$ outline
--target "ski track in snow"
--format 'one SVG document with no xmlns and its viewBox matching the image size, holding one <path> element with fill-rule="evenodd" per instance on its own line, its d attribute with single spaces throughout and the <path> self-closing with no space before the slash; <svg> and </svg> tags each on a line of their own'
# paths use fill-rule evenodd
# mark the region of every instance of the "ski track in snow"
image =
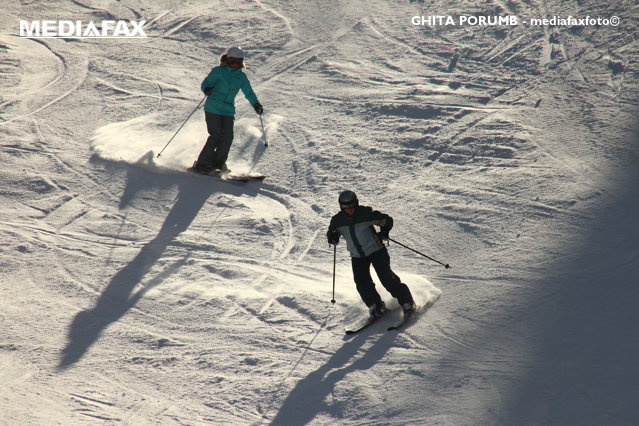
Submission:
<svg viewBox="0 0 639 426">
<path fill-rule="evenodd" d="M 593 424 L 632 425 L 639 417 L 634 401 L 639 375 L 633 355 L 639 346 L 633 329 L 637 252 L 637 26 L 629 2 L 488 1 L 480 4 L 436 1 L 425 4 L 395 0 L 324 2 L 270 0 L 181 4 L 158 2 L 92 4 L 74 0 L 53 5 L 36 2 L 0 6 L 4 19 L 0 41 L 0 152 L 4 165 L 1 178 L 0 337 L 0 423 L 7 424 Z M 393 270 L 409 285 L 421 310 L 402 332 L 385 332 L 399 317 L 399 307 L 387 292 L 379 290 L 393 312 L 375 325 L 348 339 L 343 330 L 367 315 L 355 288 L 344 243 L 337 250 L 335 305 L 331 305 L 333 253 L 323 235 L 342 189 L 354 189 L 363 201 L 395 217 L 394 238 L 453 265 L 450 271 L 390 243 Z M 206 138 L 203 112 L 197 110 L 159 158 L 158 154 L 201 98 L 199 83 L 230 44 L 247 49 L 247 73 L 264 107 L 265 136 L 259 120 L 240 93 L 229 165 L 235 171 L 265 172 L 264 182 L 234 183 L 186 173 Z M 123 19 L 146 20 L 147 40 L 75 40 L 18 38 L 19 19 L 50 19 L 53 8 L 57 19 L 84 20 Z M 554 16 L 621 16 L 621 27 L 424 27 L 411 25 L 410 17 L 417 15 L 513 14 L 526 19 Z"/>
</svg>

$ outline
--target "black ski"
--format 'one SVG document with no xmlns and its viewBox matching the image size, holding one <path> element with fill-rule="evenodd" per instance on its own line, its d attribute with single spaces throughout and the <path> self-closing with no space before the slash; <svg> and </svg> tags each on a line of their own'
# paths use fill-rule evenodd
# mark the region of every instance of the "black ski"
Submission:
<svg viewBox="0 0 639 426">
<path fill-rule="evenodd" d="M 430 301 L 421 307 L 417 307 L 411 311 L 407 314 L 404 314 L 403 318 L 396 324 L 390 327 L 388 327 L 387 331 L 397 330 L 401 328 L 413 318 L 417 316 L 418 312 L 423 312 L 430 308 L 434 303 L 437 299 Z"/>
<path fill-rule="evenodd" d="M 365 329 L 383 317 L 389 311 L 385 310 L 383 315 L 379 316 L 375 316 L 371 315 L 363 322 L 359 325 L 352 329 L 348 329 L 344 332 L 348 335 L 350 335 L 355 334 Z"/>
<path fill-rule="evenodd" d="M 402 317 L 401 321 L 394 325 L 387 328 L 387 331 L 397 330 L 399 329 L 403 326 L 415 315 L 415 311 L 414 310 L 405 315 L 404 313 L 403 319 Z"/>
<path fill-rule="evenodd" d="M 355 334 L 363 330 L 371 325 L 377 321 L 377 320 L 382 317 L 376 317 L 371 315 L 362 323 L 358 326 L 352 329 L 349 329 L 344 332 L 348 335 L 350 335 Z"/>
</svg>

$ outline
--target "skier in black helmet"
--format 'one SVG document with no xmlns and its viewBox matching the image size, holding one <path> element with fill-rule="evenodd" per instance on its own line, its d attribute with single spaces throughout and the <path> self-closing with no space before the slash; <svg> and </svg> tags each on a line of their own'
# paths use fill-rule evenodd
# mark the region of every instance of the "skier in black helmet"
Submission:
<svg viewBox="0 0 639 426">
<path fill-rule="evenodd" d="M 397 298 L 403 310 L 405 315 L 409 315 L 415 310 L 415 304 L 409 289 L 391 269 L 389 255 L 383 241 L 388 239 L 389 233 L 393 226 L 393 219 L 388 215 L 366 206 L 360 206 L 357 195 L 353 191 L 345 190 L 339 196 L 340 212 L 332 217 L 327 233 L 328 244 L 336 245 L 342 235 L 347 243 L 347 247 L 351 255 L 352 267 L 356 287 L 363 301 L 368 307 L 371 315 L 377 317 L 383 315 L 386 310 L 385 305 L 376 289 L 370 273 L 370 268 L 372 264 L 382 284 L 393 297 Z M 376 231 L 374 226 L 378 226 L 380 230 Z"/>
</svg>

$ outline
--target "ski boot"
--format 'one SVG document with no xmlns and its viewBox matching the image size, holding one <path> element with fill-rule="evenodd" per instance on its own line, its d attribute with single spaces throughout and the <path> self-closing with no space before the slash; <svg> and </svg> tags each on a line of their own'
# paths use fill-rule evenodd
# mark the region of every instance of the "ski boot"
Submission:
<svg viewBox="0 0 639 426">
<path fill-rule="evenodd" d="M 384 315 L 387 311 L 385 304 L 383 301 L 381 301 L 369 307 L 369 313 L 372 317 L 377 318 L 379 318 Z"/>
<path fill-rule="evenodd" d="M 406 317 L 410 316 L 415 312 L 416 306 L 414 303 L 414 302 L 403 303 L 402 307 L 405 318 Z"/>
</svg>

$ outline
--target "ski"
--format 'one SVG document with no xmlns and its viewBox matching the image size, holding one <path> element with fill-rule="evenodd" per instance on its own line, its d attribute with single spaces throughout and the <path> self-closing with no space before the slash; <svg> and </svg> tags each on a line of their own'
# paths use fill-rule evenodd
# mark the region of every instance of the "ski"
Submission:
<svg viewBox="0 0 639 426">
<path fill-rule="evenodd" d="M 371 325 L 377 321 L 380 317 L 375 317 L 371 315 L 364 322 L 352 329 L 348 329 L 344 332 L 348 335 L 356 334 L 357 333 L 363 330 Z"/>
<path fill-rule="evenodd" d="M 239 176 L 232 175 L 227 172 L 210 172 L 208 173 L 195 171 L 193 168 L 189 168 L 188 171 L 196 174 L 211 177 L 225 181 L 244 183 L 248 182 L 250 179 Z"/>
<path fill-rule="evenodd" d="M 383 315 L 379 316 L 375 316 L 371 315 L 363 322 L 351 329 L 348 329 L 344 332 L 348 335 L 356 334 L 357 333 L 365 329 L 376 322 L 378 320 L 384 317 L 385 314 L 390 311 L 386 310 L 385 310 Z"/>
<path fill-rule="evenodd" d="M 404 315 L 400 322 L 394 325 L 387 328 L 387 331 L 397 330 L 401 328 L 403 326 L 415 315 L 415 311 L 414 310 L 409 313 Z"/>
<path fill-rule="evenodd" d="M 242 179 L 246 181 L 252 181 L 250 180 L 259 181 L 265 180 L 266 176 L 261 174 L 247 173 L 240 173 L 236 174 L 231 175 L 233 178 Z"/>
<path fill-rule="evenodd" d="M 198 171 L 193 167 L 189 167 L 187 171 L 201 175 L 213 177 L 225 181 L 244 183 L 254 180 L 259 181 L 263 180 L 267 177 L 264 175 L 249 173 L 233 173 L 229 170 L 222 171 L 216 170 L 209 172 L 202 172 Z"/>
<path fill-rule="evenodd" d="M 430 308 L 434 303 L 437 299 L 430 301 L 421 307 L 417 307 L 411 311 L 407 314 L 404 314 L 403 318 L 399 322 L 392 326 L 388 327 L 387 331 L 398 330 L 407 324 L 412 318 L 416 317 L 419 312 L 423 312 Z"/>
</svg>

